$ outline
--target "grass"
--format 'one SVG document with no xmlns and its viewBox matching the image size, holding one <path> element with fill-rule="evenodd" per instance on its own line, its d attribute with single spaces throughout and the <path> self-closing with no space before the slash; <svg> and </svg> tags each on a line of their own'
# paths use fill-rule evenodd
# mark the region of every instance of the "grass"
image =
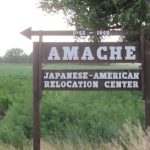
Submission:
<svg viewBox="0 0 150 150">
<path fill-rule="evenodd" d="M 129 121 L 128 119 L 126 124 L 124 124 L 124 130 L 122 131 L 118 131 L 117 136 L 119 135 L 120 137 L 119 141 L 114 139 L 111 140 L 111 142 L 103 142 L 95 144 L 91 143 L 85 139 L 84 140 L 79 138 L 78 139 L 76 145 L 73 140 L 72 142 L 70 139 L 56 140 L 54 141 L 49 138 L 45 139 L 41 139 L 41 150 L 149 150 L 150 144 L 150 130 L 147 130 L 147 135 L 142 129 L 140 124 L 139 122 L 136 126 L 132 124 L 130 120 Z M 17 149 L 12 146 L 7 144 L 1 143 L 0 148 L 0 149 L 5 150 L 20 150 L 22 149 Z M 22 150 L 32 150 L 33 145 L 32 141 L 25 145 L 24 145 Z"/>
<path fill-rule="evenodd" d="M 124 139 L 127 137 L 133 136 L 127 133 L 131 132 L 136 133 L 135 129 L 140 133 L 135 136 L 134 144 L 137 140 L 137 136 L 145 137 L 143 130 L 144 128 L 144 101 L 141 100 L 141 92 L 134 91 L 132 92 L 125 91 L 119 92 L 108 91 L 110 92 L 102 91 L 46 91 L 42 94 L 44 95 L 42 100 L 40 109 L 41 113 L 41 148 L 44 150 L 72 150 L 76 149 L 87 150 L 100 150 L 104 147 L 106 150 L 110 147 L 117 146 L 121 149 L 128 145 L 135 146 L 131 143 L 132 139 Z M 22 147 L 24 150 L 28 150 L 32 149 L 32 142 L 27 142 L 32 140 L 33 114 L 32 89 L 32 66 L 28 64 L 1 64 L 0 67 L 0 129 L 0 138 L 4 143 L 0 144 L 2 150 L 9 149 L 16 150 Z M 80 67 L 84 69 L 86 68 L 99 69 L 106 69 L 106 67 L 113 69 L 112 66 L 96 66 L 87 66 L 81 65 Z M 68 68 L 65 65 L 57 64 L 45 66 L 53 69 L 59 69 L 64 67 Z M 132 120 L 128 125 L 132 131 L 128 132 L 127 128 L 122 127 L 128 117 Z M 129 68 L 126 66 L 113 66 L 116 69 L 122 69 Z M 137 119 L 139 120 L 142 127 L 137 129 L 135 125 L 137 124 Z M 70 65 L 68 65 L 72 69 L 74 68 Z M 75 68 L 79 69 L 75 64 Z M 131 129 L 135 127 L 134 131 Z"/>
<path fill-rule="evenodd" d="M 53 69 L 51 70 L 56 69 L 56 70 L 60 69 L 64 69 L 68 70 L 69 69 L 74 69 L 72 70 L 77 69 L 82 69 L 80 70 L 84 69 L 86 70 L 88 69 L 95 70 L 93 69 L 97 70 L 95 69 L 106 70 L 111 70 L 116 69 L 116 70 L 120 69 L 124 70 L 123 69 L 125 70 L 128 69 L 126 70 L 131 69 L 140 69 L 139 66 L 141 65 L 137 64 L 131 65 L 132 64 L 127 64 L 125 65 L 121 64 L 117 66 L 118 65 L 111 65 L 113 64 L 109 65 L 102 65 L 94 64 L 96 65 L 92 64 L 89 65 L 85 64 L 79 64 L 81 65 L 73 64 L 64 64 L 66 63 L 62 64 L 62 63 L 60 64 L 48 64 L 44 65 L 44 67 L 42 68 L 47 69 Z"/>
</svg>

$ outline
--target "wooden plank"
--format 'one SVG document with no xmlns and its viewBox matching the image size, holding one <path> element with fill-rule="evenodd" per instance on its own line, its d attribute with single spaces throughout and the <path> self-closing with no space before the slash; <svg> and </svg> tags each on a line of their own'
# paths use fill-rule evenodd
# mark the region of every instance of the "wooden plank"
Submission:
<svg viewBox="0 0 150 150">
<path fill-rule="evenodd" d="M 144 89 L 144 93 L 145 97 L 144 95 L 145 99 L 149 96 L 150 99 L 150 93 L 149 90 L 150 92 L 150 70 L 149 66 L 150 62 L 150 41 L 145 41 L 145 48 L 144 63 L 144 69 L 143 67 L 144 71 L 144 83 L 145 81 L 144 87 L 145 91 Z M 149 98 L 148 100 L 150 101 L 150 100 Z"/>
<path fill-rule="evenodd" d="M 33 150 L 40 150 L 40 109 L 39 111 L 40 106 L 40 102 L 39 87 L 39 45 L 35 45 L 34 43 L 33 48 Z"/>
<path fill-rule="evenodd" d="M 141 46 L 140 42 L 91 42 L 43 42 L 42 47 L 43 45 L 42 52 L 42 63 L 137 63 L 141 62 Z M 71 52 L 73 53 L 71 57 L 70 51 Z M 130 55 L 130 58 L 126 57 Z"/>
<path fill-rule="evenodd" d="M 42 42 L 43 44 L 42 40 L 43 42 L 42 31 L 39 31 L 39 50 L 38 48 L 37 53 L 39 53 L 39 98 L 41 101 L 42 97 L 42 89 L 40 88 L 42 88 L 41 84 L 42 76 Z"/>
<path fill-rule="evenodd" d="M 142 99 L 144 100 L 145 99 L 144 96 L 144 89 L 145 91 L 144 87 L 145 89 L 144 84 L 145 81 L 143 80 L 145 80 L 144 77 L 145 79 L 144 75 L 145 77 L 144 72 L 144 66 L 145 68 L 144 63 L 145 59 L 144 61 L 145 55 L 145 33 L 144 35 L 145 31 L 143 30 L 141 30 L 141 63 L 142 71 L 141 75 L 142 85 Z"/>
<path fill-rule="evenodd" d="M 43 90 L 92 90 L 100 91 L 98 90 L 115 91 L 123 91 L 121 90 L 130 91 L 140 91 L 141 89 L 141 71 L 139 70 L 42 70 L 42 86 Z"/>
<path fill-rule="evenodd" d="M 150 128 L 150 66 L 149 68 L 150 62 L 150 42 L 148 41 L 146 41 L 145 44 L 145 50 L 144 61 L 145 59 L 144 64 L 144 91 L 145 107 L 145 122 L 146 128 L 147 130 L 149 126 Z"/>
<path fill-rule="evenodd" d="M 97 31 L 93 30 L 65 30 L 47 30 L 42 32 L 42 36 L 92 36 L 90 35 L 97 36 L 121 36 L 134 35 L 136 36 L 141 34 L 140 30 L 95 30 Z M 39 36 L 39 31 L 32 31 L 31 27 L 28 28 L 21 32 L 21 34 L 30 39 L 31 39 L 31 36 Z"/>
<path fill-rule="evenodd" d="M 119 36 L 134 35 L 138 35 L 142 34 L 140 32 L 140 30 L 95 30 L 97 31 L 93 30 L 63 30 L 65 31 L 61 30 L 57 30 L 57 31 L 52 30 L 50 31 L 43 31 L 43 36 L 91 36 L 89 35 L 98 36 L 102 36 L 100 35 L 107 36 L 117 36 L 121 35 Z M 33 33 L 34 35 L 37 33 Z"/>
</svg>

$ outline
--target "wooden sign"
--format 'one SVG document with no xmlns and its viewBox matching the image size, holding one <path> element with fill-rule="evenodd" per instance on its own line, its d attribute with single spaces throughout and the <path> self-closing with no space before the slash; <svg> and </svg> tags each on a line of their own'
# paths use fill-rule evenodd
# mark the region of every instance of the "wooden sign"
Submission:
<svg viewBox="0 0 150 150">
<path fill-rule="evenodd" d="M 99 91 L 105 90 L 109 91 L 110 90 L 114 90 L 118 91 L 123 90 L 129 91 L 136 90 L 140 91 L 141 89 L 141 71 L 139 70 L 91 70 L 43 70 L 42 73 L 42 90 L 101 90 Z"/>
<path fill-rule="evenodd" d="M 138 90 L 142 91 L 142 96 L 145 101 L 145 125 L 147 129 L 150 125 L 150 70 L 149 66 L 150 62 L 150 42 L 145 40 L 145 36 L 150 35 L 150 30 L 145 31 L 135 30 L 137 31 L 119 30 L 108 30 L 106 31 L 102 30 L 92 31 L 88 30 L 74 31 L 33 31 L 29 28 L 20 33 L 30 39 L 31 39 L 31 36 L 39 36 L 39 42 L 34 42 L 33 47 L 33 103 L 34 117 L 33 134 L 33 150 L 40 150 L 40 101 L 42 98 L 42 91 L 49 90 L 94 90 L 99 91 L 104 90 L 108 91 L 112 90 L 117 91 L 124 90 L 129 91 Z M 42 63 L 100 63 L 141 63 L 142 70 L 46 70 L 42 69 Z M 42 39 L 43 36 L 115 36 L 113 35 L 126 36 L 140 36 L 142 41 L 138 42 L 76 42 L 69 42 L 65 43 L 59 42 L 43 42 Z"/>
<path fill-rule="evenodd" d="M 53 30 L 49 30 L 47 31 L 42 31 L 41 37 L 42 36 L 92 36 L 90 35 L 97 36 L 113 36 L 120 35 L 118 36 L 134 35 L 141 35 L 141 31 L 139 30 L 134 31 L 136 30 L 99 30 L 95 31 L 91 30 L 56 30 L 58 31 Z M 21 34 L 30 39 L 31 39 L 31 36 L 39 36 L 39 31 L 33 31 L 30 26 L 29 28 L 28 28 L 21 32 Z M 150 31 L 145 32 L 147 33 Z"/>
<path fill-rule="evenodd" d="M 141 62 L 141 47 L 140 42 L 91 42 L 66 42 L 68 43 L 62 42 L 58 42 L 60 43 L 55 42 L 51 43 L 52 42 L 43 42 L 42 45 L 42 63 L 137 63 Z M 38 47 L 38 43 L 34 43 L 36 47 Z"/>
</svg>

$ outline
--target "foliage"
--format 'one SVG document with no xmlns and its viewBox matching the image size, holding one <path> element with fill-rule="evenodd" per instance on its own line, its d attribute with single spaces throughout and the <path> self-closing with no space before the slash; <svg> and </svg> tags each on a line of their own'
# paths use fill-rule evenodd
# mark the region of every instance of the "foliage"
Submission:
<svg viewBox="0 0 150 150">
<path fill-rule="evenodd" d="M 22 49 L 18 48 L 14 48 L 7 50 L 4 56 L 2 57 L 0 57 L 0 63 L 5 63 L 3 62 L 8 63 L 31 63 L 32 61 L 32 53 L 29 55 L 26 54 Z"/>
<path fill-rule="evenodd" d="M 22 61 L 23 58 L 23 62 L 26 62 L 27 60 L 27 54 L 25 54 L 23 50 L 18 48 L 13 48 L 8 50 L 6 51 L 8 52 L 6 52 L 4 57 L 7 62 L 12 63 L 20 63 L 18 62 Z"/>
<path fill-rule="evenodd" d="M 97 92 L 81 91 L 48 91 L 50 92 L 45 92 L 42 100 L 40 109 L 41 115 L 41 137 L 45 137 L 49 136 L 52 140 L 61 139 L 69 139 L 72 141 L 77 142 L 78 138 L 87 140 L 90 142 L 94 142 L 99 143 L 101 140 L 106 141 L 110 141 L 116 134 L 120 130 L 122 130 L 122 126 L 126 121 L 127 118 L 131 118 L 133 124 L 136 124 L 138 118 L 144 129 L 144 101 L 141 100 L 141 92 L 105 92 L 101 91 Z M 1 105 L 0 110 L 2 115 L 0 125 L 0 139 L 7 143 L 12 143 L 15 147 L 19 147 L 23 146 L 24 142 L 28 142 L 28 140 L 32 139 L 33 125 L 32 117 L 33 113 L 32 106 L 33 108 L 32 95 L 32 71 L 31 66 L 26 65 L 22 65 L 2 64 L 0 67 L 0 103 Z"/>
<path fill-rule="evenodd" d="M 142 103 L 143 103 L 140 99 L 140 94 L 137 92 L 133 93 L 129 92 L 86 92 L 81 92 L 60 92 L 62 93 L 56 92 L 51 92 L 50 95 L 51 99 L 48 99 L 49 96 L 45 96 L 41 104 L 41 122 L 42 126 L 41 130 L 44 135 L 50 135 L 53 137 L 58 137 L 65 136 L 70 139 L 75 137 L 75 135 L 80 135 L 81 138 L 89 137 L 89 140 L 98 141 L 104 140 L 109 141 L 119 129 L 120 129 L 126 118 L 130 117 L 134 124 L 136 119 L 139 119 L 144 124 L 144 114 Z M 136 111 L 140 109 L 143 113 Z M 52 130 L 46 130 L 50 128 Z"/>
<path fill-rule="evenodd" d="M 75 26 L 76 29 L 80 30 L 91 29 L 89 30 L 112 29 L 127 29 L 132 30 L 145 28 L 149 27 L 150 12 L 149 11 L 148 5 L 146 5 L 146 0 L 112 0 L 114 1 L 106 0 L 55 0 L 39 0 L 38 6 L 37 7 L 42 9 L 43 11 L 48 13 L 53 14 L 60 12 L 63 12 L 67 21 L 69 25 L 74 26 Z"/>
<path fill-rule="evenodd" d="M 121 139 L 117 140 L 116 137 L 111 140 L 111 142 L 92 143 L 90 142 L 86 139 L 80 139 L 80 137 L 77 137 L 78 140 L 76 142 L 71 140 L 72 139 L 67 139 L 65 138 L 61 140 L 59 139 L 55 139 L 55 141 L 48 137 L 45 138 L 40 140 L 41 146 L 40 150 L 67 150 L 65 149 L 74 150 L 145 150 L 150 147 L 150 131 L 148 128 L 147 133 L 146 135 L 144 131 L 143 131 L 139 122 L 137 122 L 137 125 L 134 125 L 130 122 L 132 121 L 128 119 L 126 123 L 123 126 L 123 130 L 119 132 L 117 136 L 121 137 L 119 138 Z M 11 145 L 0 142 L 0 149 L 5 150 L 21 150 L 19 149 L 21 148 L 17 149 Z M 32 149 L 33 145 L 32 140 L 31 142 L 25 143 L 21 149 L 23 150 L 27 150 Z"/>
<path fill-rule="evenodd" d="M 31 133 L 32 131 L 32 105 L 31 101 L 32 93 L 32 73 L 31 66 L 26 65 L 2 64 L 1 63 L 0 72 L 1 72 L 0 77 L 0 107 L 1 125 L 2 125 L 0 129 L 1 135 L 1 139 L 5 142 L 7 142 L 20 147 L 26 142 L 26 138 L 29 137 L 31 138 L 31 134 L 25 136 L 25 131 L 29 129 Z M 11 116 L 9 120 L 7 125 L 2 120 L 3 117 L 4 119 L 7 113 L 7 116 Z M 13 111 L 12 112 L 11 110 L 13 108 L 17 110 Z M 12 114 L 9 114 L 10 110 Z"/>
<path fill-rule="evenodd" d="M 1 117 L 3 117 L 11 105 L 15 102 L 19 103 L 19 104 L 23 102 L 23 99 L 26 99 L 29 95 L 32 96 L 30 90 L 32 90 L 32 81 L 31 66 L 25 65 L 20 64 L 22 65 L 6 64 L 1 64 L 0 71 L 0 107 Z M 23 93 L 25 94 L 22 94 Z"/>
</svg>

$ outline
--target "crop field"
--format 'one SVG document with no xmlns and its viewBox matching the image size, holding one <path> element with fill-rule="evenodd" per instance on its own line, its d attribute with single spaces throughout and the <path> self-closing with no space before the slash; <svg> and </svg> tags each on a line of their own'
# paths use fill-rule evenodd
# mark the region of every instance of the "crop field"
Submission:
<svg viewBox="0 0 150 150">
<path fill-rule="evenodd" d="M 140 65 L 138 63 L 133 65 L 132 63 L 132 65 L 130 64 L 131 65 L 127 64 L 125 65 L 121 64 L 117 66 L 115 64 L 109 65 L 105 64 L 107 65 L 103 65 L 99 66 L 98 64 L 91 64 L 93 65 L 89 64 L 91 65 L 83 64 L 78 65 L 76 64 L 67 64 L 65 63 L 61 64 L 63 63 L 59 64 L 58 63 L 56 64 L 50 64 L 46 65 L 45 63 L 44 68 L 45 69 L 67 69 L 65 70 L 70 69 L 80 69 L 85 70 L 83 69 L 87 70 L 88 69 L 92 70 L 96 69 L 95 70 L 99 69 L 104 70 L 109 70 L 107 69 L 111 70 L 114 69 L 119 70 L 117 69 L 127 70 L 125 69 L 129 70 L 128 69 L 132 70 L 133 69 L 138 69 L 136 70 L 140 69 Z"/>
<path fill-rule="evenodd" d="M 141 97 L 141 92 L 135 91 L 110 92 L 102 91 L 47 91 L 43 93 L 43 98 L 40 103 L 41 125 L 41 137 L 43 150 L 71 150 L 75 149 L 98 150 L 104 146 L 106 150 L 113 146 L 119 144 L 117 149 L 122 146 L 119 150 L 128 149 L 127 144 L 120 139 L 132 141 L 124 138 L 130 134 L 128 128 L 134 133 L 136 129 L 143 135 L 142 137 L 144 140 L 144 132 L 143 132 L 145 124 L 144 109 L 144 102 Z M 13 149 L 11 150 L 20 149 L 25 149 L 23 150 L 31 149 L 32 142 L 33 122 L 32 79 L 32 64 L 0 64 L 0 140 L 0 144 L 3 148 L 0 147 L 0 149 Z M 138 66 L 134 67 L 126 66 L 94 66 L 87 66 L 81 65 L 80 69 L 105 69 L 109 68 L 118 69 L 139 68 Z M 44 69 L 75 69 L 80 67 L 68 65 L 46 65 Z M 116 139 L 114 144 L 111 139 Z"/>
</svg>

